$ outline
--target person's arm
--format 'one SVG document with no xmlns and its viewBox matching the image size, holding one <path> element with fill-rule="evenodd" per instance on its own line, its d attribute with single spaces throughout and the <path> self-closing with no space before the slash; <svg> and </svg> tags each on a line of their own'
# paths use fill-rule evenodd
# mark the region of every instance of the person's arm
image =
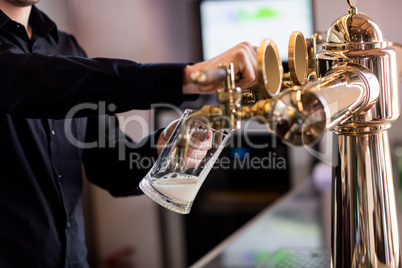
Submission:
<svg viewBox="0 0 402 268">
<path fill-rule="evenodd" d="M 126 60 L 61 56 L 49 56 L 38 54 L 21 54 L 19 49 L 4 45 L 0 46 L 0 80 L 2 84 L 0 91 L 0 111 L 32 118 L 64 118 L 68 111 L 76 105 L 89 102 L 94 103 L 101 101 L 115 104 L 117 109 L 113 112 L 121 112 L 133 109 L 149 109 L 151 103 L 169 103 L 175 105 L 182 104 L 184 94 L 212 93 L 221 86 L 219 82 L 206 86 L 196 86 L 191 81 L 190 76 L 193 71 L 217 68 L 220 63 L 234 62 L 236 71 L 242 74 L 242 78 L 237 85 L 244 88 L 257 80 L 255 52 L 249 44 L 243 43 L 211 60 L 192 65 L 182 63 L 142 64 Z M 80 114 L 84 116 L 94 114 L 94 110 L 87 110 Z"/>
<path fill-rule="evenodd" d="M 46 56 L 38 54 L 23 54 L 13 53 L 11 49 L 0 48 L 0 80 L 2 84 L 0 91 L 0 111 L 8 113 L 16 114 L 32 118 L 63 118 L 71 108 L 78 104 L 89 102 L 95 103 L 102 101 L 115 104 L 118 112 L 134 109 L 149 109 L 151 103 L 170 103 L 178 106 L 182 101 L 183 95 L 182 91 L 183 75 L 186 64 L 141 64 L 125 60 L 98 58 L 91 59 L 80 57 L 56 56 Z M 95 111 L 87 110 L 81 115 L 89 115 Z"/>
<path fill-rule="evenodd" d="M 83 163 L 86 175 L 89 181 L 102 188 L 108 191 L 114 196 L 125 196 L 143 194 L 138 185 L 141 180 L 147 173 L 157 159 L 158 155 L 156 143 L 164 131 L 163 129 L 154 132 L 147 136 L 137 143 L 134 142 L 120 131 L 117 122 L 115 130 L 109 126 L 111 120 L 118 120 L 113 116 L 107 116 L 95 117 L 88 117 L 86 137 L 86 142 L 90 143 L 97 140 L 99 136 L 99 131 L 105 134 L 107 141 L 104 148 L 97 146 L 94 148 L 88 148 L 83 150 Z"/>
</svg>

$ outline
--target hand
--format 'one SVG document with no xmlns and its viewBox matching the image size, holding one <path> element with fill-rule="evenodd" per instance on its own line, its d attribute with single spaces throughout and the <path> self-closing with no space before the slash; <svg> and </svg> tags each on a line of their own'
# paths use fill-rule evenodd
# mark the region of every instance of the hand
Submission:
<svg viewBox="0 0 402 268">
<path fill-rule="evenodd" d="M 202 70 L 215 69 L 219 67 L 219 64 L 230 63 L 234 63 L 235 73 L 237 74 L 241 74 L 241 79 L 235 85 L 242 88 L 246 88 L 251 86 L 257 82 L 257 54 L 253 47 L 248 42 L 243 42 L 222 54 L 210 60 L 193 65 L 187 65 L 184 71 L 183 86 L 183 94 L 193 94 L 214 93 L 217 89 L 221 87 L 221 83 L 217 82 L 212 84 L 203 86 L 194 84 L 191 79 L 191 74 L 196 71 Z"/>
<path fill-rule="evenodd" d="M 158 137 L 157 146 L 157 154 L 159 155 L 162 151 L 165 146 L 166 146 L 167 142 L 169 139 L 180 119 L 177 119 L 169 124 Z"/>
<path fill-rule="evenodd" d="M 207 153 L 212 147 L 212 131 L 195 121 L 190 130 L 189 137 L 190 135 L 189 145 L 185 162 L 187 168 L 192 168 L 196 167 L 200 163 Z M 165 128 L 158 138 L 157 145 L 157 151 L 158 155 L 161 153 L 171 135 L 179 121 L 179 119 L 170 123 L 167 128 Z M 172 150 L 172 157 L 176 156 L 175 155 L 175 149 Z"/>
<path fill-rule="evenodd" d="M 187 168 L 194 168 L 198 166 L 205 157 L 210 149 L 212 148 L 212 140 L 213 134 L 212 130 L 207 127 L 201 123 L 196 122 L 192 125 L 189 135 L 190 133 L 189 147 L 187 152 L 187 156 L 185 160 L 185 164 Z"/>
</svg>

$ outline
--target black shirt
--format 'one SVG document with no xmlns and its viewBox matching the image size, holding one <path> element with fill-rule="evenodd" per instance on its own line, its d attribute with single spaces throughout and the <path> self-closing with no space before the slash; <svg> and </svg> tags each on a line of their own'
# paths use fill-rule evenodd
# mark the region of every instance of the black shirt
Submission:
<svg viewBox="0 0 402 268">
<path fill-rule="evenodd" d="M 91 104 L 96 108 L 113 103 L 116 108 L 112 112 L 149 108 L 151 103 L 166 102 L 177 105 L 182 102 L 182 77 L 185 64 L 141 64 L 129 61 L 103 58 L 88 59 L 72 35 L 57 30 L 55 23 L 33 6 L 29 22 L 33 29 L 32 40 L 28 38 L 25 28 L 20 24 L 10 19 L 0 10 L 0 164 L 0 267 L 87 267 L 82 206 L 82 162 L 90 181 L 110 191 L 113 195 L 121 196 L 141 193 L 137 185 L 148 170 L 137 170 L 126 161 L 120 161 L 122 150 L 126 157 L 133 152 L 146 156 L 156 157 L 156 149 L 150 149 L 152 140 L 158 133 L 146 137 L 137 148 L 116 146 L 119 141 L 128 142 L 126 138 L 109 131 L 110 117 L 98 115 L 101 109 L 86 109 L 74 114 L 74 119 L 64 119 L 70 110 L 80 104 Z M 104 145 L 89 149 L 80 148 L 68 138 L 82 142 L 97 142 L 100 130 L 106 133 Z"/>
</svg>

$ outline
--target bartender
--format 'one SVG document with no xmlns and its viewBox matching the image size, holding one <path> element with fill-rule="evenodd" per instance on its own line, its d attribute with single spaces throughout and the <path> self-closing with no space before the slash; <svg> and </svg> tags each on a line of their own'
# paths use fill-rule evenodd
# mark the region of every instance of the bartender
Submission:
<svg viewBox="0 0 402 268">
<path fill-rule="evenodd" d="M 142 194 L 137 185 L 148 170 L 129 168 L 129 163 L 118 160 L 118 146 L 100 146 L 96 143 L 100 131 L 115 143 L 129 142 L 127 136 L 121 142 L 118 135 L 107 136 L 115 132 L 109 126 L 114 113 L 137 109 L 149 109 L 151 104 L 161 102 L 179 105 L 192 94 L 213 93 L 219 85 L 199 86 L 191 83 L 190 74 L 196 70 L 215 68 L 222 62 L 234 62 L 237 73 L 243 78 L 237 83 L 241 87 L 247 87 L 256 82 L 256 53 L 249 44 L 243 43 L 213 59 L 192 65 L 176 63 L 166 64 L 142 64 L 125 60 L 98 58 L 88 58 L 73 36 L 58 30 L 54 22 L 33 5 L 40 0 L 0 0 L 0 77 L 1 81 L 0 98 L 0 143 L 1 153 L 0 198 L 0 267 L 87 267 L 82 206 L 82 165 L 89 179 L 115 196 Z M 165 144 L 172 130 L 172 126 L 164 130 L 159 130 L 143 139 L 140 146 L 126 148 L 126 153 L 136 152 L 143 157 L 157 157 L 157 147 L 152 143 L 153 137 L 161 148 Z M 97 109 L 82 109 L 71 119 L 65 119 L 66 114 L 79 104 L 91 103 L 96 105 L 101 102 L 114 105 L 109 115 L 99 115 Z M 66 135 L 65 125 L 78 143 L 71 142 Z M 90 144 L 98 145 L 84 148 L 80 144 Z"/>
</svg>

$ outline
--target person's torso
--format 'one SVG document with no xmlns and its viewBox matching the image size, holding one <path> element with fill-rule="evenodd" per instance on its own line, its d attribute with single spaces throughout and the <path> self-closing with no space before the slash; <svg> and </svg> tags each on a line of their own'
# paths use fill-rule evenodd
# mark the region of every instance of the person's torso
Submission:
<svg viewBox="0 0 402 268">
<path fill-rule="evenodd" d="M 82 188 L 82 150 L 76 146 L 74 141 L 84 141 L 87 118 L 80 118 L 68 120 L 32 119 L 13 114 L 0 113 L 0 161 L 1 165 L 0 176 L 0 267 L 81 267 L 86 264 L 86 252 L 84 238 L 84 229 L 81 200 Z M 40 38 L 32 42 L 24 34 L 24 30 L 14 22 L 8 22 L 7 27 L 0 28 L 0 54 L 12 50 L 13 53 L 37 53 L 45 55 L 61 55 L 84 56 L 82 51 L 71 36 L 60 32 L 55 39 L 55 34 Z"/>
</svg>

